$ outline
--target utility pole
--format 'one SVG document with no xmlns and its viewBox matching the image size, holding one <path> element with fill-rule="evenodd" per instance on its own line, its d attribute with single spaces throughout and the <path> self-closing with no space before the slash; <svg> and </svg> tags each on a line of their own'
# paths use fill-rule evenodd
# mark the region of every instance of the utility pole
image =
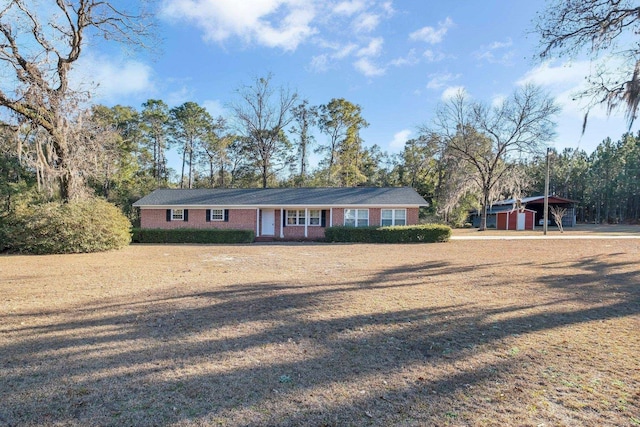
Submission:
<svg viewBox="0 0 640 427">
<path fill-rule="evenodd" d="M 551 148 L 547 147 L 546 162 L 546 170 L 545 185 L 544 202 L 543 225 L 543 234 L 547 236 L 548 224 L 548 207 L 549 187 L 550 165 L 549 157 L 550 153 L 550 149 Z"/>
</svg>

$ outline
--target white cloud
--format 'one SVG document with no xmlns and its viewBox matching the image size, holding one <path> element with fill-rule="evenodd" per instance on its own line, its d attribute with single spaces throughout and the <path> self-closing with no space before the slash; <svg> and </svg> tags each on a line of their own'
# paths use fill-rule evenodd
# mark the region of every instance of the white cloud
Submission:
<svg viewBox="0 0 640 427">
<path fill-rule="evenodd" d="M 270 47 L 276 47 L 289 51 L 293 51 L 303 42 L 318 31 L 311 24 L 316 15 L 313 2 L 309 0 L 252 0 L 230 1 L 208 0 L 168 0 L 164 3 L 161 13 L 165 19 L 194 23 L 204 32 L 203 39 L 218 42 L 223 42 L 232 37 L 237 37 L 248 43 L 253 42 Z"/>
<path fill-rule="evenodd" d="M 205 100 L 202 105 L 209 113 L 212 117 L 216 118 L 220 116 L 224 117 L 228 114 L 222 103 L 218 100 Z"/>
<path fill-rule="evenodd" d="M 403 57 L 397 58 L 391 61 L 390 60 L 390 65 L 397 66 L 395 67 L 414 65 L 420 62 L 416 54 L 415 49 L 411 49 L 405 57 Z"/>
<path fill-rule="evenodd" d="M 493 96 L 491 102 L 491 106 L 495 108 L 500 106 L 505 102 L 507 98 L 505 95 L 501 94 L 498 94 Z"/>
<path fill-rule="evenodd" d="M 358 50 L 357 55 L 359 57 L 372 57 L 377 56 L 381 53 L 382 49 L 383 41 L 384 41 L 382 37 L 378 37 L 371 40 L 367 46 Z"/>
<path fill-rule="evenodd" d="M 73 87 L 97 86 L 93 92 L 95 100 L 103 100 L 110 101 L 130 95 L 145 93 L 151 94 L 156 90 L 152 79 L 152 69 L 149 65 L 133 60 L 123 60 L 112 57 L 97 56 L 90 53 L 79 60 L 71 75 Z"/>
<path fill-rule="evenodd" d="M 456 96 L 460 93 L 466 93 L 466 90 L 464 86 L 450 86 L 452 87 L 447 87 L 443 92 L 441 96 L 441 100 L 446 102 L 450 100 Z"/>
<path fill-rule="evenodd" d="M 316 72 L 325 72 L 332 68 L 335 61 L 343 59 L 351 55 L 358 47 L 355 43 L 350 43 L 343 45 L 324 43 L 324 47 L 334 50 L 332 54 L 325 53 L 313 56 L 309 65 L 309 69 Z"/>
<path fill-rule="evenodd" d="M 585 133 L 582 136 L 582 127 L 588 100 L 576 97 L 587 88 L 585 77 L 591 74 L 600 64 L 587 61 L 563 62 L 546 62 L 530 70 L 516 82 L 518 85 L 531 84 L 539 85 L 555 98 L 556 102 L 562 109 L 557 119 L 558 124 L 555 146 L 560 149 L 566 147 L 581 148 L 589 152 L 593 151 L 600 142 L 607 137 L 615 138 L 625 132 L 628 128 L 622 113 L 615 112 L 609 116 L 604 105 L 595 106 L 589 110 L 588 121 Z M 620 60 L 610 57 L 602 60 L 613 69 L 617 69 Z"/>
<path fill-rule="evenodd" d="M 595 71 L 600 63 L 592 63 L 588 61 L 564 62 L 546 62 L 530 70 L 520 79 L 516 82 L 518 85 L 535 84 L 548 91 L 562 109 L 556 121 L 558 122 L 557 135 L 554 142 L 556 148 L 561 149 L 567 147 L 584 149 L 588 152 L 593 151 L 599 143 L 607 137 L 615 138 L 629 129 L 622 114 L 613 114 L 609 116 L 604 106 L 600 105 L 590 109 L 588 121 L 584 136 L 581 132 L 587 103 L 585 99 L 575 99 L 578 94 L 587 88 L 585 77 Z M 618 68 L 619 59 L 610 57 L 605 59 L 607 65 L 614 69 Z"/>
<path fill-rule="evenodd" d="M 512 40 L 509 38 L 503 42 L 496 41 L 486 46 L 481 46 L 481 48 L 474 53 L 474 57 L 479 60 L 484 61 L 506 65 L 512 65 L 512 60 L 515 52 L 510 48 L 513 44 Z"/>
<path fill-rule="evenodd" d="M 355 0 L 351 1 L 343 1 L 334 6 L 333 11 L 336 14 L 348 16 L 351 16 L 359 12 L 364 9 L 365 5 L 364 1 L 360 0 Z"/>
<path fill-rule="evenodd" d="M 386 1 L 388 2 L 384 2 L 381 6 L 383 11 L 389 16 L 393 15 L 395 12 L 392 1 Z"/>
<path fill-rule="evenodd" d="M 309 65 L 310 70 L 314 71 L 319 73 L 328 71 L 329 67 L 329 59 L 327 54 L 320 54 L 322 55 L 313 56 Z"/>
<path fill-rule="evenodd" d="M 377 27 L 380 22 L 380 16 L 376 14 L 367 13 L 363 13 L 357 17 L 354 21 L 354 28 L 356 32 L 361 33 L 368 33 L 372 31 Z"/>
<path fill-rule="evenodd" d="M 163 98 L 170 107 L 182 105 L 184 103 L 193 100 L 193 95 L 192 90 L 185 86 L 181 86 L 180 88 L 167 94 L 166 96 L 163 96 Z"/>
<path fill-rule="evenodd" d="M 373 63 L 369 58 L 363 57 L 358 60 L 353 64 L 355 68 L 367 77 L 374 77 L 384 75 L 387 69 L 380 67 Z"/>
<path fill-rule="evenodd" d="M 577 85 L 583 83 L 584 79 L 591 71 L 591 63 L 587 61 L 582 61 L 571 63 L 565 63 L 555 66 L 548 61 L 530 70 L 520 79 L 515 83 L 519 85 L 530 83 L 543 86 L 572 85 Z"/>
<path fill-rule="evenodd" d="M 412 132 L 408 129 L 404 129 L 394 134 L 392 141 L 389 144 L 389 150 L 396 152 L 401 151 L 404 147 L 406 142 L 409 138 Z"/>
<path fill-rule="evenodd" d="M 367 46 L 360 49 L 356 52 L 356 56 L 360 58 L 355 62 L 353 64 L 356 69 L 367 77 L 372 77 L 384 75 L 386 73 L 386 69 L 375 64 L 372 60 L 372 58 L 379 56 L 382 50 L 383 40 L 382 36 L 371 40 Z"/>
<path fill-rule="evenodd" d="M 342 59 L 348 56 L 357 49 L 358 46 L 354 43 L 350 43 L 343 46 L 339 47 L 336 51 L 332 56 L 332 58 L 338 59 Z"/>
<path fill-rule="evenodd" d="M 420 29 L 414 32 L 409 35 L 410 40 L 417 41 L 422 41 L 431 44 L 437 44 L 441 42 L 449 29 L 454 25 L 453 21 L 448 17 L 447 17 L 444 22 L 439 22 L 437 29 L 433 27 L 427 26 Z"/>
<path fill-rule="evenodd" d="M 551 62 L 546 62 L 530 70 L 520 79 L 516 83 L 517 85 L 534 84 L 542 87 L 548 91 L 562 108 L 562 115 L 577 120 L 582 120 L 586 111 L 587 101 L 583 99 L 576 99 L 577 95 L 586 89 L 585 81 L 585 77 L 591 73 L 594 66 L 590 61 L 578 61 L 576 62 L 567 62 L 557 65 Z M 590 110 L 589 115 L 590 119 L 597 118 L 605 120 L 609 117 L 606 110 L 603 106 L 599 106 Z M 616 67 L 614 59 L 609 58 L 608 61 L 613 64 L 612 67 Z"/>
<path fill-rule="evenodd" d="M 436 90 L 446 86 L 451 82 L 460 78 L 461 74 L 454 75 L 451 73 L 447 73 L 445 74 L 430 74 L 430 79 L 426 86 L 428 89 L 432 89 Z"/>
<path fill-rule="evenodd" d="M 424 57 L 430 62 L 437 62 L 441 61 L 446 58 L 445 54 L 441 52 L 435 52 L 429 49 L 427 49 L 423 54 Z"/>
</svg>

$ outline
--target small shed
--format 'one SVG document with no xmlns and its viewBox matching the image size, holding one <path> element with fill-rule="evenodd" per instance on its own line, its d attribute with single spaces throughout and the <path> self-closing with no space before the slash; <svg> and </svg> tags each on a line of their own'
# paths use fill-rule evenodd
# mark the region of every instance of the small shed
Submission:
<svg viewBox="0 0 640 427">
<path fill-rule="evenodd" d="M 534 210 L 526 209 L 517 209 L 513 210 L 496 212 L 496 228 L 500 230 L 534 230 L 535 224 L 535 217 L 536 213 Z"/>
</svg>

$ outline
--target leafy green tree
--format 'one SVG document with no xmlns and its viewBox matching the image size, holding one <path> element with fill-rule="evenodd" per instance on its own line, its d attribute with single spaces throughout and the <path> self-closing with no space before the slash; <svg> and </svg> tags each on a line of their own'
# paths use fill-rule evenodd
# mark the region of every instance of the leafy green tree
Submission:
<svg viewBox="0 0 640 427">
<path fill-rule="evenodd" d="M 140 126 L 144 143 L 151 150 L 153 162 L 152 174 L 158 186 L 166 186 L 168 179 L 166 152 L 169 147 L 169 140 L 168 136 L 169 132 L 170 110 L 165 101 L 154 99 L 150 99 L 141 105 L 143 108 L 140 114 Z"/>
<path fill-rule="evenodd" d="M 227 154 L 228 147 L 233 137 L 225 132 L 227 128 L 227 124 L 224 118 L 218 117 L 212 124 L 204 138 L 203 137 L 198 148 L 201 158 L 208 172 L 207 183 L 207 187 L 212 188 L 217 185 L 224 186 L 225 180 L 225 167 L 228 161 Z"/>
<path fill-rule="evenodd" d="M 14 204 L 15 200 L 32 192 L 36 189 L 36 177 L 33 170 L 29 170 L 20 159 L 15 151 L 17 135 L 15 130 L 8 128 L 0 127 L 0 221 L 9 214 Z"/>
<path fill-rule="evenodd" d="M 180 182 L 180 188 L 185 188 L 185 165 L 187 168 L 187 177 L 186 188 L 192 188 L 194 180 L 194 171 L 196 151 L 198 147 L 209 135 L 214 124 L 214 120 L 205 108 L 194 102 L 187 102 L 170 110 L 170 133 L 174 141 L 180 144 L 180 149 L 182 156 L 182 164 Z"/>
<path fill-rule="evenodd" d="M 321 132 L 328 136 L 328 141 L 319 147 L 317 151 L 326 154 L 322 164 L 326 171 L 326 184 L 331 185 L 338 184 L 344 186 L 356 185 L 367 178 L 360 171 L 362 148 L 362 140 L 360 136 L 360 130 L 370 125 L 363 119 L 361 107 L 342 98 L 338 99 L 333 98 L 329 103 L 319 107 L 318 125 Z"/>
<path fill-rule="evenodd" d="M 639 217 L 638 182 L 640 178 L 640 148 L 639 135 L 625 134 L 620 140 L 614 143 L 610 138 L 605 139 L 590 156 L 590 164 L 585 202 L 593 219 L 598 222 L 638 221 Z"/>
<path fill-rule="evenodd" d="M 409 186 L 413 188 L 429 201 L 433 202 L 434 195 L 438 180 L 438 170 L 440 162 L 438 156 L 439 145 L 437 140 L 427 135 L 422 135 L 417 138 L 406 141 L 404 148 L 400 155 L 398 166 L 398 174 L 401 185 Z"/>
<path fill-rule="evenodd" d="M 361 184 L 368 186 L 377 186 L 381 187 L 390 186 L 394 186 L 396 183 L 393 176 L 393 165 L 388 153 L 382 151 L 378 145 L 374 145 L 364 149 L 361 156 L 360 170 L 365 179 L 365 181 Z"/>
<path fill-rule="evenodd" d="M 111 108 L 101 105 L 97 105 L 92 108 L 91 118 L 85 123 L 91 128 L 86 131 L 94 141 L 95 150 L 89 155 L 94 165 L 92 174 L 89 178 L 89 182 L 96 194 L 119 206 L 130 219 L 135 219 L 134 211 L 131 206 L 133 202 L 156 187 L 157 183 L 153 176 L 153 161 L 148 149 L 140 143 L 143 141 L 140 123 L 140 115 L 134 108 L 117 105 Z"/>
</svg>

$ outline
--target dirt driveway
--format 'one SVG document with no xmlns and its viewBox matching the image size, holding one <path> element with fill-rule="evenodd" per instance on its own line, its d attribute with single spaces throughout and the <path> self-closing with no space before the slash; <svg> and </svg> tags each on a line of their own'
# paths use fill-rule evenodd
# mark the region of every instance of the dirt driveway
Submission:
<svg viewBox="0 0 640 427">
<path fill-rule="evenodd" d="M 535 240 L 455 241 L 440 244 L 392 245 L 289 244 L 267 245 L 135 245 L 114 253 L 56 256 L 0 256 L 0 425 L 69 425 L 354 426 L 423 425 L 640 426 L 640 240 Z"/>
</svg>

